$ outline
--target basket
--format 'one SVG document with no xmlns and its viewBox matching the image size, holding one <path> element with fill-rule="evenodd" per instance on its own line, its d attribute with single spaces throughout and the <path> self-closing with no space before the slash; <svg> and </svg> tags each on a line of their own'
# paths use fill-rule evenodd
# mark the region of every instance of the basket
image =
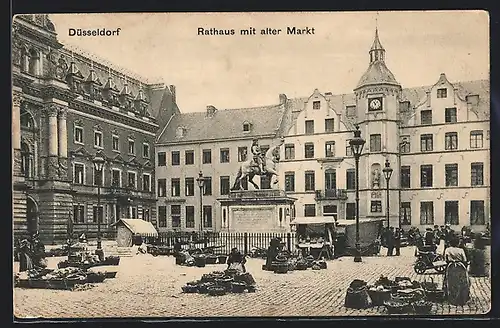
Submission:
<svg viewBox="0 0 500 328">
<path fill-rule="evenodd" d="M 206 263 L 206 258 L 204 257 L 198 256 L 194 258 L 196 268 L 197 267 L 205 267 Z"/>
<path fill-rule="evenodd" d="M 216 264 L 218 259 L 218 257 L 214 256 L 209 256 L 207 257 L 206 258 L 206 264 Z"/>
<path fill-rule="evenodd" d="M 104 281 L 106 277 L 106 275 L 101 273 L 93 273 L 93 272 L 87 274 L 87 281 L 85 282 L 92 283 L 100 283 Z"/>
<path fill-rule="evenodd" d="M 101 265 L 119 265 L 120 259 L 120 257 L 118 256 L 110 256 L 106 258 L 105 259 L 102 263 L 104 263 Z"/>
<path fill-rule="evenodd" d="M 183 293 L 197 293 L 198 291 L 198 286 L 186 285 L 187 286 L 183 286 L 182 289 Z"/>
<path fill-rule="evenodd" d="M 220 255 L 222 256 L 218 256 L 218 263 L 221 264 L 226 264 L 227 258 L 227 256 L 225 255 Z"/>
<path fill-rule="evenodd" d="M 118 271 L 106 271 L 105 274 L 105 278 L 108 279 L 116 278 L 117 272 Z"/>
<path fill-rule="evenodd" d="M 431 312 L 432 308 L 432 303 L 430 302 L 416 302 L 412 304 L 414 312 L 417 314 L 428 314 Z"/>
<path fill-rule="evenodd" d="M 245 283 L 241 282 L 232 282 L 231 285 L 232 286 L 231 291 L 234 293 L 243 293 L 245 290 L 247 286 Z"/>
<path fill-rule="evenodd" d="M 387 301 L 391 300 L 391 292 L 388 290 L 374 290 L 368 289 L 368 293 L 371 299 L 374 306 L 380 306 L 384 305 L 384 302 Z"/>
<path fill-rule="evenodd" d="M 389 314 L 406 314 L 410 313 L 413 309 L 410 303 L 406 302 L 398 301 L 390 300 L 392 301 L 388 301 L 384 302 L 385 307 L 386 307 Z"/>
<path fill-rule="evenodd" d="M 325 261 L 319 261 L 318 263 L 320 267 L 320 269 L 327 269 L 327 262 Z"/>
<path fill-rule="evenodd" d="M 198 285 L 198 292 L 201 294 L 207 294 L 208 292 L 208 288 L 211 287 L 215 286 L 215 283 L 211 282 L 206 282 Z"/>
<path fill-rule="evenodd" d="M 207 288 L 208 294 L 208 295 L 213 296 L 222 296 L 226 294 L 227 292 L 226 288 L 222 286 L 212 286 Z"/>
<path fill-rule="evenodd" d="M 439 303 L 444 301 L 445 297 L 445 294 L 443 290 L 425 290 L 425 299 L 431 302 L 435 302 Z"/>
<path fill-rule="evenodd" d="M 272 266 L 274 266 L 274 273 L 283 274 L 287 273 L 288 271 L 288 263 L 284 262 L 286 263 L 276 263 Z"/>
<path fill-rule="evenodd" d="M 220 287 L 224 288 L 227 292 L 231 291 L 232 287 L 233 278 L 222 278 L 220 279 L 215 279 L 215 283 L 216 283 L 218 287 Z"/>
</svg>

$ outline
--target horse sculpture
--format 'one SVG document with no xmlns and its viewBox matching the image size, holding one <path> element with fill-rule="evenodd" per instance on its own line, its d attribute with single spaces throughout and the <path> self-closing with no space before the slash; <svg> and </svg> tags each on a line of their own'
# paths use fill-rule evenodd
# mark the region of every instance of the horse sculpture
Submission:
<svg viewBox="0 0 500 328">
<path fill-rule="evenodd" d="M 249 159 L 241 164 L 239 169 L 233 186 L 231 189 L 232 191 L 237 190 L 243 190 L 241 182 L 246 177 L 248 177 L 248 182 L 250 182 L 256 189 L 260 189 L 258 185 L 253 181 L 254 176 L 258 175 L 262 177 L 268 177 L 274 186 L 278 181 L 277 164 L 280 159 L 280 146 L 284 144 L 284 139 L 280 139 L 278 143 L 270 147 L 266 152 L 263 160 L 265 161 L 265 172 L 261 172 L 259 166 L 254 163 L 253 159 Z M 277 178 L 272 182 L 273 177 Z"/>
</svg>

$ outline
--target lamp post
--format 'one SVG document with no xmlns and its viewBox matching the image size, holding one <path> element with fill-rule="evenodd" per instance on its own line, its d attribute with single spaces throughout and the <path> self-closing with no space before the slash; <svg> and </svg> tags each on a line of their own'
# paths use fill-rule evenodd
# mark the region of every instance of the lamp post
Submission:
<svg viewBox="0 0 500 328">
<path fill-rule="evenodd" d="M 203 173 L 200 171 L 197 179 L 196 180 L 198 184 L 200 191 L 200 222 L 199 227 L 200 237 L 201 239 L 201 235 L 203 228 L 203 201 L 202 199 L 203 195 L 203 191 L 205 179 L 203 176 Z"/>
<path fill-rule="evenodd" d="M 393 170 L 390 166 L 389 160 L 387 159 L 386 158 L 384 170 L 382 170 L 384 174 L 386 181 L 386 213 L 387 227 L 391 226 L 390 225 L 389 206 L 389 182 L 393 172 Z"/>
<path fill-rule="evenodd" d="M 101 257 L 102 250 L 101 237 L 101 223 L 100 210 L 101 206 L 100 201 L 100 192 L 102 181 L 102 177 L 103 167 L 106 160 L 101 156 L 97 154 L 93 161 L 95 172 L 99 178 L 94 180 L 98 188 L 97 199 L 98 203 L 97 210 L 97 220 L 98 226 L 97 224 L 98 229 L 97 234 L 97 249 L 96 253 Z"/>
<path fill-rule="evenodd" d="M 354 132 L 354 138 L 349 141 L 350 146 L 355 160 L 355 168 L 356 190 L 356 195 L 355 193 L 356 201 L 356 238 L 355 249 L 356 247 L 355 253 L 354 262 L 362 262 L 361 255 L 360 245 L 359 238 L 359 161 L 365 142 L 365 140 L 361 138 L 361 132 L 358 125 L 356 125 L 356 129 Z"/>
</svg>

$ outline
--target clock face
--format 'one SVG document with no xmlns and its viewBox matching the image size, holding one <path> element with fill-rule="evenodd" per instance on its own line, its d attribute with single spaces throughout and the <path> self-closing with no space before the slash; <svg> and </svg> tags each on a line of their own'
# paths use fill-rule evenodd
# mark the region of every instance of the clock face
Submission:
<svg viewBox="0 0 500 328">
<path fill-rule="evenodd" d="M 370 100 L 369 107 L 370 110 L 377 110 L 381 109 L 382 105 L 381 99 L 375 98 L 377 99 L 374 99 Z"/>
</svg>

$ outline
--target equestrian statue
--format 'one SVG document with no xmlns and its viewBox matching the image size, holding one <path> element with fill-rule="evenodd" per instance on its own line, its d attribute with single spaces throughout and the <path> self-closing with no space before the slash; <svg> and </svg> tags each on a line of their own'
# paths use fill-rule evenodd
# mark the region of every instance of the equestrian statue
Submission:
<svg viewBox="0 0 500 328">
<path fill-rule="evenodd" d="M 273 185 L 278 183 L 277 165 L 280 159 L 280 148 L 284 142 L 284 138 L 280 138 L 277 142 L 270 146 L 268 150 L 264 153 L 259 146 L 257 139 L 254 139 L 251 146 L 252 158 L 242 163 L 239 169 L 233 186 L 230 190 L 243 190 L 241 182 L 247 176 L 249 182 L 257 189 L 259 189 L 258 185 L 253 181 L 254 176 L 258 175 L 262 177 L 268 177 L 271 181 L 274 176 L 277 178 L 272 183 Z"/>
</svg>

